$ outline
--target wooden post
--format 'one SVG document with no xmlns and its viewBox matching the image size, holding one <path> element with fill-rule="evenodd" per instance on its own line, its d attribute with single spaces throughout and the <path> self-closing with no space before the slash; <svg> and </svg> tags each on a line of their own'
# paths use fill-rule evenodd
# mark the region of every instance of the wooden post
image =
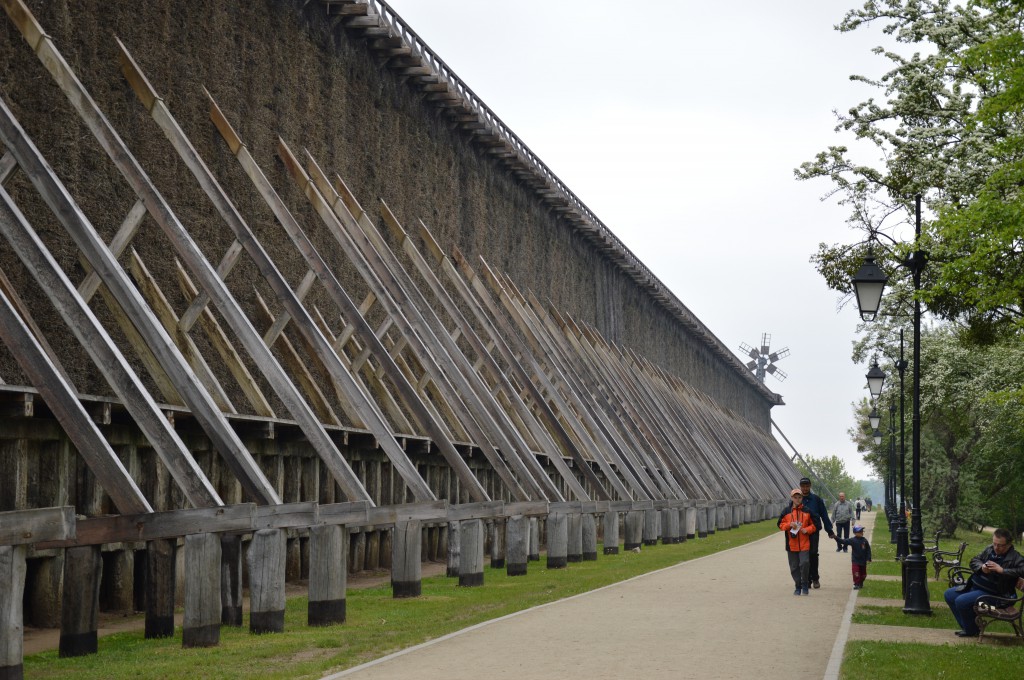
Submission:
<svg viewBox="0 0 1024 680">
<path fill-rule="evenodd" d="M 661 511 L 662 519 L 662 544 L 674 544 L 679 542 L 679 517 L 678 508 L 666 508 Z"/>
<path fill-rule="evenodd" d="M 706 538 L 708 535 L 708 522 L 709 510 L 706 503 L 700 503 L 696 509 L 696 526 L 697 536 L 700 538 Z"/>
<path fill-rule="evenodd" d="M 505 568 L 506 562 L 506 522 L 504 518 L 495 518 L 492 523 L 491 560 L 491 568 L 499 569 Z"/>
<path fill-rule="evenodd" d="M 82 546 L 66 549 L 65 555 L 59 656 L 63 658 L 97 653 L 97 620 L 99 592 L 102 564 L 99 546 Z"/>
<path fill-rule="evenodd" d="M 395 522 L 392 539 L 392 564 L 391 581 L 394 598 L 420 597 L 422 590 L 422 579 L 421 554 L 422 536 L 420 522 L 415 520 Z"/>
<path fill-rule="evenodd" d="M 582 514 L 578 512 L 569 512 L 567 515 L 567 549 L 566 554 L 567 562 L 572 563 L 577 563 L 582 561 L 583 545 L 582 519 Z"/>
<path fill-rule="evenodd" d="M 537 517 L 531 517 L 530 520 L 528 561 L 540 561 L 540 556 L 539 546 L 540 544 L 540 523 Z"/>
<path fill-rule="evenodd" d="M 593 514 L 587 513 L 582 515 L 581 519 L 582 547 L 582 561 L 593 561 L 597 559 L 597 540 L 596 521 Z"/>
<path fill-rule="evenodd" d="M 483 558 L 484 548 L 483 521 L 478 519 L 460 521 L 460 541 L 461 545 L 459 573 L 459 585 L 468 587 L 477 586 L 482 586 L 484 582 Z"/>
<path fill-rule="evenodd" d="M 567 564 L 568 523 L 566 513 L 557 511 L 549 513 L 546 521 L 547 545 L 547 569 L 553 569 L 565 568 Z"/>
<path fill-rule="evenodd" d="M 460 559 L 461 539 L 460 523 L 457 521 L 452 521 L 448 523 L 447 556 L 447 562 L 446 575 L 453 578 L 458 577 L 460 572 Z"/>
<path fill-rule="evenodd" d="M 221 547 L 219 536 L 214 533 L 186 535 L 184 546 L 184 616 L 182 646 L 187 648 L 218 646 L 220 637 L 221 607 L 220 581 Z"/>
<path fill-rule="evenodd" d="M 222 553 L 221 562 L 221 624 L 240 628 L 243 623 L 242 552 L 242 536 L 225 534 L 220 536 Z"/>
<path fill-rule="evenodd" d="M 610 510 L 604 513 L 603 518 L 603 553 L 606 555 L 619 554 L 619 524 L 618 511 Z"/>
<path fill-rule="evenodd" d="M 652 546 L 657 545 L 659 533 L 659 521 L 660 511 L 653 509 L 644 510 L 644 520 L 642 540 L 643 545 L 648 546 Z"/>
<path fill-rule="evenodd" d="M 280 632 L 284 631 L 286 554 L 286 535 L 284 529 L 264 529 L 254 532 L 248 554 L 250 597 L 250 632 L 257 634 Z"/>
<path fill-rule="evenodd" d="M 323 626 L 346 622 L 347 557 L 346 557 L 348 532 L 344 525 L 316 525 L 310 528 L 310 540 L 309 593 L 307 617 L 307 626 Z"/>
<path fill-rule="evenodd" d="M 107 611 L 130 612 L 134 611 L 134 551 L 125 549 L 120 549 L 101 553 L 103 561 L 100 602 L 101 610 Z"/>
<path fill-rule="evenodd" d="M 145 638 L 150 639 L 174 636 L 174 617 L 176 577 L 175 573 L 176 553 L 177 546 L 175 539 L 156 539 L 147 542 L 147 551 L 145 581 Z"/>
<path fill-rule="evenodd" d="M 644 517 L 644 511 L 633 510 L 626 513 L 625 518 L 625 531 L 624 550 L 631 550 L 639 548 L 642 544 Z"/>
<path fill-rule="evenodd" d="M 509 518 L 506 523 L 506 539 L 507 551 L 506 572 L 508 576 L 517 576 L 527 574 L 528 554 L 530 539 L 530 525 L 529 518 L 521 515 L 516 515 Z"/>
<path fill-rule="evenodd" d="M 23 595 L 26 573 L 26 546 L 0 546 L 0 680 L 21 680 L 23 676 L 23 648 L 24 640 Z"/>
<path fill-rule="evenodd" d="M 686 539 L 693 539 L 696 537 L 697 517 L 697 508 L 695 502 L 691 502 L 684 510 L 685 527 L 683 527 Z"/>
</svg>

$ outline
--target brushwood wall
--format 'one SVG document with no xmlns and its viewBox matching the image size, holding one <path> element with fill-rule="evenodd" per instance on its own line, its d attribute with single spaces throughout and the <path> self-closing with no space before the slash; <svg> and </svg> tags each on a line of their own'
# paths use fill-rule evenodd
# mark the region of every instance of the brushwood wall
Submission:
<svg viewBox="0 0 1024 680">
<path fill-rule="evenodd" d="M 276 154 L 278 135 L 294 149 L 306 148 L 331 172 L 341 176 L 369 214 L 376 216 L 381 198 L 404 224 L 423 219 L 446 251 L 455 245 L 473 261 L 480 255 L 519 286 L 597 328 L 606 337 L 631 348 L 710 396 L 723 407 L 767 431 L 772 403 L 735 365 L 723 360 L 597 248 L 548 207 L 526 185 L 372 53 L 361 36 L 343 29 L 321 3 L 304 0 L 257 0 L 249 2 L 34 0 L 28 5 L 211 261 L 218 261 L 233 239 L 181 162 L 135 98 L 119 69 L 115 36 L 123 41 L 268 251 L 282 257 L 276 262 L 294 286 L 306 267 L 210 122 L 204 87 L 212 94 L 287 203 L 295 208 L 313 240 L 350 292 L 364 287 L 349 261 L 322 231 Z M 111 239 L 136 199 L 7 18 L 0 22 L 0 93 L 106 241 Z M 73 245 L 23 178 L 13 178 L 8 187 L 74 282 L 85 276 Z M 147 217 L 135 246 L 164 291 L 176 291 L 175 265 L 156 225 Z M 80 392 L 102 394 L 108 390 L 76 343 L 60 344 L 64 365 Z M 251 264 L 242 264 L 226 281 L 248 313 L 255 304 L 254 288 L 267 301 L 275 298 Z M 9 352 L 0 346 L 0 377 L 9 384 L 27 384 Z M 18 284 L 29 279 L 15 255 L 0 248 L 0 264 Z M 58 329 L 63 326 L 40 293 L 36 314 L 41 326 Z"/>
</svg>

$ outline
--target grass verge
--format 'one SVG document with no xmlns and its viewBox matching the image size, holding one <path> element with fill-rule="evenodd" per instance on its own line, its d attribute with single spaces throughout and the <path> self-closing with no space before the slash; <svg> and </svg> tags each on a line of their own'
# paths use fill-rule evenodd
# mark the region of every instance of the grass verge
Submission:
<svg viewBox="0 0 1024 680">
<path fill-rule="evenodd" d="M 207 649 L 182 649 L 180 628 L 174 637 L 161 640 L 145 640 L 142 631 L 117 634 L 99 639 L 99 654 L 62 660 L 54 650 L 24 658 L 26 678 L 163 678 L 178 677 L 224 679 L 259 677 L 263 680 L 278 678 L 315 678 L 356 665 L 490 619 L 577 594 L 743 544 L 778 532 L 774 519 L 716 533 L 707 539 L 644 548 L 640 553 L 627 552 L 614 556 L 600 555 L 596 562 L 575 563 L 563 570 L 547 570 L 542 563 L 530 563 L 528 575 L 509 578 L 503 570 L 487 569 L 483 588 L 459 588 L 455 579 L 436 577 L 423 579 L 423 596 L 414 599 L 394 600 L 389 586 L 348 592 L 346 624 L 320 628 L 306 627 L 307 598 L 299 597 L 288 600 L 284 633 L 255 636 L 249 633 L 247 616 L 242 629 L 222 627 L 220 646 Z"/>
</svg>

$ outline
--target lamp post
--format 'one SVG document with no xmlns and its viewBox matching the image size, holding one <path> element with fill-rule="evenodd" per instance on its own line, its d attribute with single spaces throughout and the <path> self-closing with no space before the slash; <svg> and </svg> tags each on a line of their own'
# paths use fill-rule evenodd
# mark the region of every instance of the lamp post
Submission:
<svg viewBox="0 0 1024 680">
<path fill-rule="evenodd" d="M 904 571 L 906 583 L 904 613 L 910 614 L 931 615 L 927 587 L 927 562 L 923 554 L 924 549 L 920 502 L 920 447 L 921 443 L 920 406 L 921 307 L 919 294 L 921 285 L 921 275 L 926 259 L 925 253 L 919 248 L 921 228 L 921 195 L 916 195 L 915 200 L 915 250 L 902 264 L 911 272 L 914 292 L 913 336 L 912 437 L 912 502 L 909 553 L 904 561 Z M 875 264 L 871 250 L 853 281 L 862 319 L 869 321 L 874 319 L 880 306 L 881 296 L 888 279 Z"/>
<path fill-rule="evenodd" d="M 890 474 L 892 481 L 892 493 L 893 517 L 890 523 L 890 543 L 894 544 L 898 544 L 898 533 L 899 521 L 896 515 L 898 508 L 896 501 L 896 478 L 895 429 L 895 419 L 896 407 L 895 402 L 891 402 L 889 409 L 890 416 L 889 437 L 889 452 L 888 459 Z"/>
<path fill-rule="evenodd" d="M 906 519 L 905 458 L 904 395 L 904 376 L 907 365 L 904 355 L 904 345 L 903 330 L 900 329 L 900 357 L 896 365 L 900 382 L 900 443 L 899 482 L 900 486 L 899 497 L 899 515 L 897 533 L 896 551 L 897 559 L 904 561 L 909 553 L 908 545 L 908 535 Z"/>
</svg>

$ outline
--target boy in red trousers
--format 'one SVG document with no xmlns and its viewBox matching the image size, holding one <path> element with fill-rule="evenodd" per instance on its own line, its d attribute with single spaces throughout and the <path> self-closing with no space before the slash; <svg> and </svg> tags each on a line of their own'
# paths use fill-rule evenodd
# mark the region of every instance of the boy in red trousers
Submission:
<svg viewBox="0 0 1024 680">
<path fill-rule="evenodd" d="M 809 595 L 810 553 L 811 546 L 810 535 L 816 531 L 813 516 L 806 509 L 803 504 L 803 492 L 799 489 L 793 489 L 791 493 L 792 506 L 783 512 L 778 521 L 778 526 L 781 531 L 785 532 L 787 553 L 791 574 L 795 584 L 794 595 Z"/>
<path fill-rule="evenodd" d="M 864 536 L 864 527 L 856 524 L 853 528 L 854 537 L 847 539 L 836 538 L 837 546 L 849 546 L 853 548 L 851 556 L 853 583 L 853 589 L 861 589 L 867 574 L 867 564 L 872 561 L 870 544 Z"/>
</svg>

